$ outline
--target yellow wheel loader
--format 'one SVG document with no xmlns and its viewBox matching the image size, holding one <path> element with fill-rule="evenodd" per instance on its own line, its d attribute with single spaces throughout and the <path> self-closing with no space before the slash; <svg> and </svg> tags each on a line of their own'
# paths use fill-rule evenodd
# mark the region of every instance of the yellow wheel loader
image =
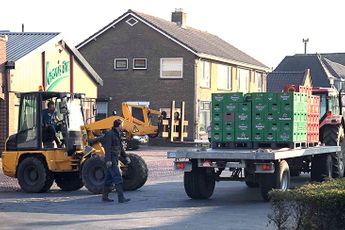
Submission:
<svg viewBox="0 0 345 230">
<path fill-rule="evenodd" d="M 127 135 L 140 134 L 158 135 L 158 127 L 150 124 L 147 116 L 158 113 L 143 107 L 134 107 L 141 111 L 143 120 L 129 114 L 136 114 L 132 107 L 131 111 L 124 111 L 124 117 L 114 116 L 88 124 L 84 124 L 83 107 L 82 107 L 84 94 L 77 94 L 54 92 L 45 92 L 40 91 L 17 94 L 20 98 L 19 120 L 17 133 L 8 137 L 5 150 L 2 154 L 2 164 L 4 175 L 17 178 L 20 186 L 24 192 L 47 192 L 55 181 L 62 190 L 67 191 L 77 190 L 84 186 L 92 193 L 101 193 L 105 177 L 104 150 L 101 143 L 93 140 L 104 131 L 111 128 L 114 120 L 119 118 L 124 120 L 124 125 Z M 147 180 L 148 170 L 144 161 L 139 155 L 128 153 L 132 163 L 127 167 L 119 161 L 124 181 L 124 190 L 135 190 L 143 186 Z M 49 101 L 54 101 L 56 121 L 53 134 L 43 123 L 43 111 Z M 163 123 L 163 134 L 168 137 L 168 129 L 176 137 L 174 125 L 179 122 L 173 120 L 170 128 L 168 120 L 164 119 L 161 123 Z M 188 123 L 183 121 L 182 131 Z"/>
</svg>

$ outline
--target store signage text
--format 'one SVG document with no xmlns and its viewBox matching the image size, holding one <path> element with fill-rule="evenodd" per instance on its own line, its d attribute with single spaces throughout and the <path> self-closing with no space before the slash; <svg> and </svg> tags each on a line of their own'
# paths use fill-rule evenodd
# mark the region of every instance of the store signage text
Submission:
<svg viewBox="0 0 345 230">
<path fill-rule="evenodd" d="M 51 91 L 53 88 L 59 84 L 59 82 L 65 78 L 69 78 L 70 76 L 70 62 L 68 61 L 61 61 L 63 62 L 58 61 L 56 66 L 51 67 L 49 60 L 46 63 L 46 89 L 47 91 Z"/>
</svg>

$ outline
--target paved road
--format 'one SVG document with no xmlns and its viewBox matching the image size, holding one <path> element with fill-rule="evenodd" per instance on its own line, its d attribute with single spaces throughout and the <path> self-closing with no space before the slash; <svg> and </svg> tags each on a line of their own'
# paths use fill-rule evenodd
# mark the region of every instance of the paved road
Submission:
<svg viewBox="0 0 345 230">
<path fill-rule="evenodd" d="M 55 185 L 50 192 L 42 194 L 30 194 L 21 192 L 15 180 L 7 177 L 0 173 L 0 229 L 58 229 L 93 229 L 97 228 L 108 229 L 274 229 L 267 225 L 268 220 L 267 215 L 271 212 L 269 203 L 263 202 L 257 189 L 250 189 L 240 182 L 222 182 L 217 184 L 214 195 L 208 200 L 190 200 L 183 190 L 183 174 L 172 170 L 173 163 L 171 159 L 166 159 L 166 153 L 170 148 L 150 147 L 145 147 L 136 152 L 144 158 L 149 168 L 149 178 L 146 184 L 139 190 L 125 193 L 131 200 L 128 204 L 104 203 L 100 202 L 100 195 L 92 195 L 85 188 L 74 192 L 62 192 Z"/>
</svg>

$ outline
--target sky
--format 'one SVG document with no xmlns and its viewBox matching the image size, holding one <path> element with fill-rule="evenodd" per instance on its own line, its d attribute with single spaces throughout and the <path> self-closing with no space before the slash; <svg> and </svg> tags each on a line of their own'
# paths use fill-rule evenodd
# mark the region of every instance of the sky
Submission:
<svg viewBox="0 0 345 230">
<path fill-rule="evenodd" d="M 101 0 L 94 1 L 86 0 L 81 1 L 65 0 L 54 1 L 40 0 L 0 0 L 0 7 L 7 10 L 1 10 L 0 19 L 0 30 L 9 30 L 13 32 L 20 32 L 24 22 L 25 32 L 61 32 L 62 38 L 70 45 L 75 46 L 130 9 L 171 21 L 171 13 L 177 8 L 182 8 L 187 15 L 187 26 L 214 34 L 273 69 L 282 61 L 285 56 L 304 53 L 304 47 L 303 38 L 310 38 L 307 47 L 307 53 L 333 53 L 345 52 L 345 1 L 341 0 L 216 0 L 209 1 L 201 0 Z"/>
</svg>

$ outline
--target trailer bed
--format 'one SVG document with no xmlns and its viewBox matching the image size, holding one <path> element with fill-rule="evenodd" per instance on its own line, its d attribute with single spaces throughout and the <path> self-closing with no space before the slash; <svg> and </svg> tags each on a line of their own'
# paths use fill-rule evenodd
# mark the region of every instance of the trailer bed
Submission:
<svg viewBox="0 0 345 230">
<path fill-rule="evenodd" d="M 178 159 L 182 158 L 195 159 L 216 159 L 239 160 L 276 160 L 292 158 L 309 156 L 327 153 L 340 152 L 342 148 L 339 146 L 318 146 L 314 147 L 295 149 L 289 149 L 287 148 L 274 150 L 268 149 L 194 149 L 183 149 L 172 151 L 167 152 L 167 158 L 173 158 Z"/>
</svg>

